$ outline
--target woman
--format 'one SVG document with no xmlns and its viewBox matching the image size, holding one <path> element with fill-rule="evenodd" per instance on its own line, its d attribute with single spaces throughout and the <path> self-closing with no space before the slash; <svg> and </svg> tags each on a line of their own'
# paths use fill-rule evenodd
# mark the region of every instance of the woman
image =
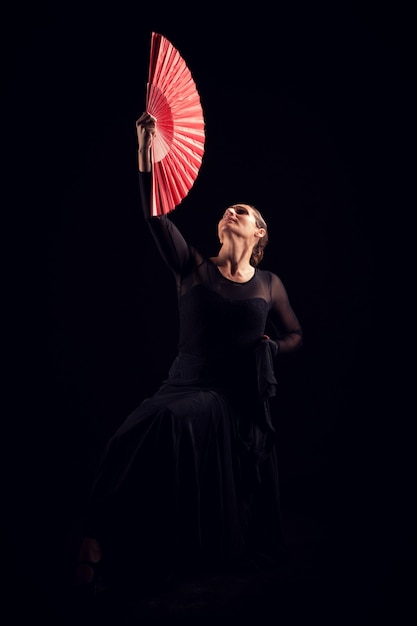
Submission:
<svg viewBox="0 0 417 626">
<path fill-rule="evenodd" d="M 173 576 L 220 571 L 263 556 L 268 560 L 277 559 L 283 546 L 274 433 L 267 399 L 275 393 L 273 361 L 277 356 L 297 350 L 302 345 L 302 332 L 281 280 L 274 273 L 258 269 L 268 239 L 267 226 L 260 213 L 248 204 L 237 204 L 227 208 L 218 224 L 220 247 L 217 256 L 207 259 L 187 243 L 168 216 L 150 217 L 151 164 L 150 151 L 156 131 L 155 119 L 146 112 L 137 121 L 139 181 L 144 216 L 162 256 L 175 276 L 177 286 L 180 325 L 178 351 L 167 378 L 153 396 L 144 400 L 125 421 L 110 440 L 94 483 L 78 567 L 77 582 L 96 585 L 98 565 L 104 571 L 107 581 L 125 584 L 128 580 L 157 584 Z M 280 331 L 271 339 L 265 333 L 270 320 Z"/>
</svg>

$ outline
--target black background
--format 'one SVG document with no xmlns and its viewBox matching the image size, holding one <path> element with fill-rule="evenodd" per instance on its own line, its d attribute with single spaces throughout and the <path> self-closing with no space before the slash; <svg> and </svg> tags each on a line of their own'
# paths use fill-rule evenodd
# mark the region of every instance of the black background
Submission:
<svg viewBox="0 0 417 626">
<path fill-rule="evenodd" d="M 411 369 L 413 321 L 409 308 L 413 285 L 410 275 L 415 197 L 415 81 L 412 57 L 415 47 L 411 16 L 401 4 L 354 3 L 230 4 L 61 3 L 14 6 L 3 20 L 2 82 L 5 88 L 3 123 L 4 190 L 3 223 L 5 284 L 11 289 L 4 308 L 12 313 L 5 323 L 11 402 L 4 411 L 5 485 L 4 543 L 10 562 L 10 602 L 17 611 L 23 608 L 22 595 L 31 594 L 30 609 L 48 619 L 51 599 L 68 581 L 91 476 L 105 441 L 134 407 L 160 384 L 176 351 L 177 318 L 174 285 L 151 240 L 140 213 L 137 174 L 135 120 L 143 112 L 151 30 L 162 33 L 178 48 L 191 70 L 200 93 L 206 124 L 205 155 L 197 182 L 172 217 L 189 240 L 209 255 L 217 252 L 216 222 L 229 202 L 255 203 L 269 224 L 270 242 L 263 265 L 282 277 L 305 333 L 304 348 L 279 365 L 280 394 L 274 403 L 284 507 L 293 533 L 299 519 L 313 536 L 319 527 L 321 553 L 309 564 L 331 594 L 337 586 L 353 625 L 362 614 L 368 621 L 382 615 L 400 616 L 403 624 L 410 613 L 415 576 L 409 568 L 415 557 L 412 413 L 407 391 L 413 382 Z"/>
</svg>

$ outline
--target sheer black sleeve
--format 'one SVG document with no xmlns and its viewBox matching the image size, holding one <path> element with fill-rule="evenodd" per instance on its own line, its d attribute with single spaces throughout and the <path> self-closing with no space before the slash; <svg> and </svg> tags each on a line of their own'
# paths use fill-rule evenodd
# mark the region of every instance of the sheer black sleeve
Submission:
<svg viewBox="0 0 417 626">
<path fill-rule="evenodd" d="M 157 217 L 151 217 L 150 203 L 151 193 L 151 172 L 139 172 L 139 181 L 141 201 L 143 213 L 152 235 L 163 258 L 167 264 L 176 275 L 181 274 L 185 268 L 189 265 L 192 255 L 190 247 L 178 229 L 169 218 L 165 215 Z"/>
<path fill-rule="evenodd" d="M 269 322 L 270 327 L 274 332 L 274 336 L 271 337 L 276 343 L 280 353 L 291 352 L 300 348 L 303 342 L 303 334 L 301 326 L 295 313 L 290 303 L 287 292 L 280 278 L 271 272 L 271 285 L 272 307 Z"/>
</svg>

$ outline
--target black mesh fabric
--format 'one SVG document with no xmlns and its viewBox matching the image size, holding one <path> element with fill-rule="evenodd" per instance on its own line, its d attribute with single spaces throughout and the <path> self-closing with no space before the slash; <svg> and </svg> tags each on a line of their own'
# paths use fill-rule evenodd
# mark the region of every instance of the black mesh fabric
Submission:
<svg viewBox="0 0 417 626">
<path fill-rule="evenodd" d="M 274 359 L 300 338 L 301 329 L 279 278 L 272 272 L 256 269 L 250 281 L 239 283 L 225 278 L 214 263 L 188 244 L 169 216 L 149 217 L 150 173 L 139 173 L 143 213 L 160 253 L 175 277 L 177 287 L 180 326 L 178 352 L 166 379 L 152 397 L 145 400 L 132 412 L 110 440 L 94 483 L 87 523 L 87 533 L 98 538 L 113 567 L 147 579 L 163 577 L 166 573 L 224 566 L 258 550 L 276 556 L 283 544 L 275 439 L 268 401 L 275 391 Z M 268 320 L 272 320 L 279 333 L 274 338 L 262 339 Z"/>
</svg>

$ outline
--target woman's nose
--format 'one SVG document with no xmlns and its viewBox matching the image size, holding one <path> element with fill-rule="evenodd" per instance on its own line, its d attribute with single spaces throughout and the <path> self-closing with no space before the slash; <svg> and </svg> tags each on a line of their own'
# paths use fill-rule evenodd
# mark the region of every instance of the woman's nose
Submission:
<svg viewBox="0 0 417 626">
<path fill-rule="evenodd" d="M 226 214 L 232 214 L 232 216 L 235 212 L 234 208 L 233 207 L 229 207 L 226 211 Z"/>
</svg>

